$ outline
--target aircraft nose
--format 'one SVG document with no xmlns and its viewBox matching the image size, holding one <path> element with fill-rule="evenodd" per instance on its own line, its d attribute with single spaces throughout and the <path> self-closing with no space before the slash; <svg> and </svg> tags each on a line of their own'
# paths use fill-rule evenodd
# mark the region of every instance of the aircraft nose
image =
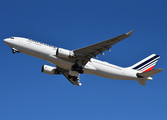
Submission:
<svg viewBox="0 0 167 120">
<path fill-rule="evenodd" d="M 4 39 L 4 41 L 7 45 L 8 42 L 8 39 Z"/>
<path fill-rule="evenodd" d="M 4 39 L 5 44 L 10 45 L 11 44 L 11 40 L 8 38 L 6 39 Z"/>
</svg>

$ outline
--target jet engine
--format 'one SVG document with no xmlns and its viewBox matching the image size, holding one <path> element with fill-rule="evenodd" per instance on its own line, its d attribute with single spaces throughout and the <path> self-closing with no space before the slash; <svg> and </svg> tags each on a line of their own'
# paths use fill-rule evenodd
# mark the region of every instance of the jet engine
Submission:
<svg viewBox="0 0 167 120">
<path fill-rule="evenodd" d="M 53 75 L 54 74 L 61 74 L 57 69 L 56 67 L 49 66 L 47 65 L 43 65 L 42 68 L 42 72 L 44 73 Z"/>
<path fill-rule="evenodd" d="M 75 58 L 77 56 L 75 56 L 73 51 L 70 51 L 62 48 L 58 48 L 57 51 L 57 56 L 63 58 Z"/>
</svg>

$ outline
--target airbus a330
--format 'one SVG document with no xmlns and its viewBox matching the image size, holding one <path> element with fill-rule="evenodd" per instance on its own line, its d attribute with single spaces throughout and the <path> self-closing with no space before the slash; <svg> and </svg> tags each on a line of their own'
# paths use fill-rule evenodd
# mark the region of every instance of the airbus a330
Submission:
<svg viewBox="0 0 167 120">
<path fill-rule="evenodd" d="M 54 74 L 62 74 L 74 85 L 82 86 L 79 80 L 79 75 L 82 74 L 93 74 L 102 77 L 111 79 L 128 80 L 137 80 L 141 85 L 145 86 L 146 82 L 146 80 L 152 80 L 151 76 L 162 71 L 164 69 L 154 69 L 153 71 L 153 68 L 160 57 L 159 55 L 153 54 L 133 65 L 125 68 L 114 65 L 107 62 L 101 61 L 96 59 L 98 54 L 100 54 L 104 55 L 104 51 L 108 50 L 109 51 L 112 46 L 118 42 L 132 35 L 134 31 L 133 30 L 129 32 L 113 38 L 103 41 L 99 43 L 95 44 L 89 46 L 74 50 L 69 50 L 61 48 L 56 47 L 39 42 L 30 39 L 19 37 L 13 37 L 5 39 L 4 40 L 4 41 L 8 46 L 12 48 L 13 53 L 22 53 L 42 59 L 43 59 L 55 65 L 55 66 L 42 65 L 42 72 L 44 73 L 53 75 Z"/>
</svg>

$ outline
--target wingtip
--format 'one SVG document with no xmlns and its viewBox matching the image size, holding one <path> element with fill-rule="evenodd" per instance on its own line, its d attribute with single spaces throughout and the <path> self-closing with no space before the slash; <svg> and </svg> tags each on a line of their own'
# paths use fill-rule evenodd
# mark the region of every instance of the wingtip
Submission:
<svg viewBox="0 0 167 120">
<path fill-rule="evenodd" d="M 134 30 L 131 31 L 127 33 L 126 34 L 126 35 L 131 36 L 134 32 Z"/>
<path fill-rule="evenodd" d="M 80 87 L 82 84 L 82 83 L 78 83 Z"/>
</svg>

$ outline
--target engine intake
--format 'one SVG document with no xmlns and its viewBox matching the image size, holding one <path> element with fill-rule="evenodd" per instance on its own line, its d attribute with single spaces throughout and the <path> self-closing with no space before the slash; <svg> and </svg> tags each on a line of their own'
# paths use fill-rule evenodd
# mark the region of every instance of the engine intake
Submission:
<svg viewBox="0 0 167 120">
<path fill-rule="evenodd" d="M 56 69 L 58 68 L 46 65 L 43 65 L 42 68 L 41 72 L 42 71 L 44 73 L 53 75 L 54 74 L 62 74 Z"/>
<path fill-rule="evenodd" d="M 75 58 L 77 56 L 75 56 L 73 51 L 70 51 L 62 48 L 58 48 L 57 51 L 57 56 L 63 58 Z"/>
</svg>

